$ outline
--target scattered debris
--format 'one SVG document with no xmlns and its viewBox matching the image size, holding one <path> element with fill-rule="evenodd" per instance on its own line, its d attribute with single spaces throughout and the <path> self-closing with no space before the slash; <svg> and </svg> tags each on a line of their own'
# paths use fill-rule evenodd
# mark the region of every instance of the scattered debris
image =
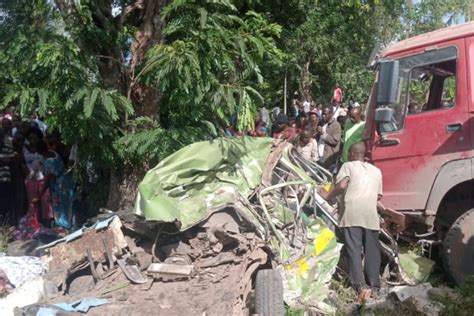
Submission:
<svg viewBox="0 0 474 316">
<path fill-rule="evenodd" d="M 457 292 L 455 291 L 451 288 L 445 286 L 443 287 L 432 288 L 428 290 L 428 297 L 433 300 L 439 299 L 442 298 L 447 298 L 453 301 L 457 302 L 461 301 L 461 295 Z"/>
<path fill-rule="evenodd" d="M 36 278 L 44 274 L 47 270 L 48 265 L 37 257 L 30 257 L 26 256 L 20 257 L 0 256 L 0 270 L 4 272 L 5 275 L 11 284 L 15 287 L 19 287 L 28 281 Z"/>
<path fill-rule="evenodd" d="M 14 285 L 12 284 L 8 278 L 8 277 L 4 271 L 0 269 L 0 296 L 2 296 L 6 294 L 12 290 L 13 288 L 14 290 Z"/>
<path fill-rule="evenodd" d="M 109 266 L 113 265 L 111 255 L 121 256 L 123 250 L 127 245 L 123 233 L 121 229 L 122 225 L 120 220 L 117 216 L 113 216 L 97 223 L 89 228 L 83 228 L 63 238 L 42 247 L 48 251 L 50 260 L 49 265 L 49 270 L 55 276 L 51 279 L 56 283 L 58 287 L 64 283 L 69 275 L 83 267 L 85 263 L 89 264 L 91 272 L 97 281 L 101 276 L 96 272 L 95 262 L 104 262 L 108 260 Z"/>
<path fill-rule="evenodd" d="M 83 275 L 76 278 L 70 283 L 68 288 L 68 292 L 71 296 L 75 296 L 79 294 L 86 293 L 94 289 L 95 285 L 94 279 L 93 276 L 89 275 Z"/>
<path fill-rule="evenodd" d="M 117 262 L 120 267 L 122 271 L 129 280 L 137 284 L 143 284 L 147 282 L 147 279 L 142 275 L 138 266 L 133 264 L 128 264 L 125 259 L 118 259 Z"/>
<path fill-rule="evenodd" d="M 419 284 L 426 281 L 432 271 L 435 262 L 412 251 L 401 249 L 398 254 L 399 261 L 401 270 L 404 276 L 404 280 L 410 285 L 414 285 Z"/>
<path fill-rule="evenodd" d="M 102 291 L 101 290 L 101 295 L 105 295 L 110 293 L 124 288 L 129 286 L 130 284 L 130 282 L 126 281 L 128 282 L 123 282 L 109 288 L 107 288 Z"/>
<path fill-rule="evenodd" d="M 0 315 L 4 316 L 8 316 L 13 315 L 16 308 L 21 308 L 28 305 L 37 303 L 43 295 L 44 282 L 41 277 L 37 277 L 27 281 L 23 284 L 15 289 L 10 293 L 6 297 L 0 298 Z"/>
<path fill-rule="evenodd" d="M 186 147 L 164 160 L 147 174 L 140 186 L 136 206 L 138 214 L 144 215 L 149 222 L 157 221 L 173 224 L 184 238 L 167 245 L 159 245 L 165 240 L 157 237 L 155 245 L 162 262 L 159 267 L 167 267 L 166 263 L 173 263 L 169 269 L 192 277 L 191 266 L 196 270 L 197 278 L 204 280 L 209 279 L 214 284 L 230 277 L 227 273 L 223 275 L 215 272 L 232 266 L 241 267 L 238 275 L 240 289 L 234 292 L 235 309 L 241 308 L 240 313 L 246 309 L 247 297 L 252 288 L 252 278 L 258 269 L 266 264 L 278 269 L 283 274 L 286 304 L 311 306 L 320 311 L 329 309 L 323 302 L 327 296 L 327 287 L 338 262 L 341 245 L 337 243 L 334 235 L 321 220 L 315 218 L 318 187 L 331 183 L 332 175 L 317 165 L 300 159 L 293 154 L 291 145 L 266 139 L 220 139 L 214 142 L 204 142 Z M 193 237 L 185 236 L 188 231 L 193 231 Z M 202 156 L 214 158 L 202 160 Z"/>
<path fill-rule="evenodd" d="M 414 286 L 396 286 L 390 289 L 386 295 L 380 297 L 376 300 L 364 306 L 364 311 L 377 310 L 395 310 L 398 302 L 406 306 L 410 305 L 410 307 L 418 313 L 423 315 L 436 316 L 443 310 L 443 306 L 439 302 L 435 301 L 430 298 L 429 292 L 434 290 L 430 283 L 424 283 Z"/>
<path fill-rule="evenodd" d="M 190 276 L 194 268 L 194 266 L 190 265 L 178 265 L 174 264 L 158 263 L 152 263 L 148 269 L 148 272 L 154 274 L 165 274 L 165 275 L 169 274 L 173 275 Z"/>
<path fill-rule="evenodd" d="M 108 299 L 94 298 L 82 298 L 82 299 L 69 303 L 59 303 L 54 305 L 64 311 L 69 312 L 76 312 L 87 313 L 90 308 L 104 305 L 109 303 Z M 51 311 L 46 311 L 50 314 L 46 314 L 44 309 L 46 309 L 49 307 L 42 307 L 37 313 L 43 316 L 52 315 L 52 316 L 57 315 L 57 312 L 51 313 Z"/>
<path fill-rule="evenodd" d="M 432 287 L 430 283 L 425 283 L 415 286 L 397 286 L 392 288 L 389 293 L 394 293 L 398 299 L 399 301 L 403 302 L 408 299 L 412 297 L 420 298 L 421 299 L 428 300 L 428 291 L 433 288 Z"/>
</svg>

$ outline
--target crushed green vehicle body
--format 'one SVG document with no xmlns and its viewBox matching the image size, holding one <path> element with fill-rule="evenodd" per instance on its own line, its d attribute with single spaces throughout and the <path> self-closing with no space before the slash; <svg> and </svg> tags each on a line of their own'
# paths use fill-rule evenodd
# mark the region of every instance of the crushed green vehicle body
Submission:
<svg viewBox="0 0 474 316">
<path fill-rule="evenodd" d="M 327 301 L 330 281 L 338 264 L 342 245 L 337 242 L 334 231 L 338 225 L 337 207 L 330 204 L 318 195 L 320 188 L 331 184 L 332 175 L 317 164 L 303 159 L 294 152 L 291 144 L 267 138 L 223 138 L 192 144 L 174 153 L 148 172 L 140 185 L 134 211 L 149 221 L 174 223 L 179 231 L 183 232 L 205 221 L 214 213 L 230 208 L 234 210 L 271 250 L 274 255 L 272 267 L 279 270 L 283 280 L 284 296 L 285 303 L 292 308 L 310 308 L 325 314 L 335 313 L 335 309 Z M 383 232 L 389 242 L 382 242 L 382 251 L 399 264 L 397 244 L 387 232 Z"/>
<path fill-rule="evenodd" d="M 223 206 L 234 202 L 237 194 L 246 199 L 250 194 L 260 183 L 266 161 L 272 146 L 271 139 L 236 138 L 232 139 L 221 138 L 211 141 L 198 142 L 183 148 L 165 159 L 147 173 L 140 185 L 136 205 L 136 213 L 142 215 L 148 220 L 168 222 L 178 221 L 181 225 L 180 230 L 184 231 L 207 218 L 214 211 Z"/>
<path fill-rule="evenodd" d="M 270 138 L 220 138 L 215 140 L 196 143 L 186 147 L 165 159 L 147 173 L 139 187 L 135 211 L 150 221 L 177 223 L 179 230 L 184 231 L 204 221 L 215 212 L 231 205 L 250 223 L 261 238 L 265 240 L 277 257 L 275 267 L 279 269 L 283 277 L 285 302 L 289 305 L 300 307 L 309 304 L 327 312 L 331 309 L 324 303 L 327 293 L 327 284 L 330 280 L 338 263 L 341 246 L 336 240 L 334 233 L 328 229 L 322 220 L 313 215 L 311 209 L 312 197 L 318 187 L 329 182 L 327 174 L 321 173 L 321 183 L 315 182 L 306 171 L 292 161 L 291 145 L 287 143 L 275 142 Z"/>
</svg>

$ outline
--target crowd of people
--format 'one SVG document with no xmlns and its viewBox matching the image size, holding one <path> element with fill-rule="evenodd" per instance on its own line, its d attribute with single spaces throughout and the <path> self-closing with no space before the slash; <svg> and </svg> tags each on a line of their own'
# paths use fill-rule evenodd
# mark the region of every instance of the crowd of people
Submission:
<svg viewBox="0 0 474 316">
<path fill-rule="evenodd" d="M 27 119 L 22 118 L 13 108 L 9 108 L 0 117 L 1 122 L 0 135 L 0 215 L 2 222 L 17 226 L 14 236 L 15 239 L 21 239 L 30 238 L 42 228 L 49 228 L 53 227 L 68 229 L 72 227 L 74 218 L 73 207 L 75 196 L 75 190 L 70 167 L 74 164 L 74 154 L 69 147 L 64 145 L 58 132 L 49 130 L 45 123 L 35 115 Z"/>
<path fill-rule="evenodd" d="M 330 104 L 316 104 L 305 101 L 295 101 L 293 110 L 294 116 L 285 115 L 277 106 L 270 113 L 263 107 L 257 115 L 254 129 L 245 133 L 236 131 L 234 127 L 229 127 L 223 132 L 223 136 L 238 136 L 247 135 L 255 137 L 271 137 L 285 140 L 293 144 L 296 152 L 307 159 L 318 163 L 335 174 L 341 164 L 348 161 L 348 152 L 352 144 L 362 141 L 364 126 L 363 115 L 361 107 L 357 102 L 351 102 L 345 105 L 335 97 Z"/>
</svg>

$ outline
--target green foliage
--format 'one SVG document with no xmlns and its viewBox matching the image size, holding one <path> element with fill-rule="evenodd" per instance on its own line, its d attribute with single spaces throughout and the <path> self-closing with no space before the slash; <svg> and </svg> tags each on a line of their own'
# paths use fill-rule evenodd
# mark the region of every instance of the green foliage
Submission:
<svg viewBox="0 0 474 316">
<path fill-rule="evenodd" d="M 264 67 L 263 74 L 271 79 L 271 84 L 264 86 L 263 94 L 266 100 L 273 99 L 277 93 L 280 101 L 282 97 L 283 77 L 287 74 L 289 85 L 289 93 L 299 90 L 300 96 L 309 88 L 314 100 L 329 102 L 332 95 L 332 90 L 337 82 L 344 89 L 345 100 L 354 99 L 362 102 L 367 100 L 374 77 L 365 67 L 372 49 L 379 43 L 387 46 L 391 42 L 421 33 L 430 31 L 462 21 L 461 14 L 466 14 L 468 0 L 433 0 L 411 1 L 401 0 L 383 1 L 348 0 L 342 1 L 282 0 L 260 0 L 252 8 L 268 15 L 270 20 L 282 25 L 282 35 L 277 45 L 286 53 L 285 68 Z M 309 82 L 305 83 L 302 77 L 305 63 L 309 63 Z"/>
<path fill-rule="evenodd" d="M 470 276 L 472 277 L 467 278 L 464 284 L 459 287 L 455 289 L 455 294 L 443 297 L 438 297 L 437 300 L 445 307 L 440 315 L 455 315 L 466 316 L 474 314 L 474 277 Z"/>
<path fill-rule="evenodd" d="M 405 23 L 404 28 L 404 38 L 428 32 L 454 24 L 463 16 L 467 16 L 469 8 L 470 0 L 424 0 L 422 1 L 407 1 L 405 8 L 403 19 Z"/>
<path fill-rule="evenodd" d="M 367 58 L 377 42 L 385 43 L 454 23 L 467 8 L 468 0 L 379 1 L 373 0 L 316 1 L 312 0 L 173 0 L 161 11 L 161 18 L 167 22 L 164 29 L 157 28 L 141 37 L 144 25 L 158 19 L 144 21 L 148 9 L 138 6 L 136 0 L 56 0 L 2 1 L 5 21 L 0 22 L 0 106 L 17 105 L 25 116 L 37 111 L 46 118 L 48 125 L 61 131 L 67 144 L 78 143 L 83 158 L 89 158 L 108 168 L 118 166 L 117 162 L 156 161 L 182 146 L 197 140 L 211 138 L 217 134 L 213 125 L 226 125 L 231 114 L 238 114 L 238 130 L 253 128 L 255 113 L 258 107 L 282 100 L 283 77 L 288 76 L 289 93 L 310 89 L 315 100 L 329 101 L 333 87 L 337 82 L 343 87 L 346 99 L 367 100 L 374 75 L 365 69 Z M 143 96 L 154 94 L 160 96 L 148 104 Z M 123 14 L 114 15 L 112 8 L 120 8 Z M 146 112 L 145 105 L 154 108 L 154 113 Z M 144 52 L 137 52 L 136 47 L 145 47 Z M 448 87 L 448 94 L 455 88 L 453 84 Z M 131 6 L 136 9 L 123 15 Z M 134 113 L 149 117 L 133 117 Z M 162 31 L 164 38 L 155 34 Z M 148 35 L 152 40 L 143 42 Z"/>
<path fill-rule="evenodd" d="M 337 298 L 341 303 L 345 304 L 352 303 L 356 297 L 356 293 L 352 288 L 350 285 L 349 281 L 345 278 L 339 278 L 341 279 L 332 278 L 329 286 L 331 290 L 332 290 L 337 294 Z"/>
<path fill-rule="evenodd" d="M 300 6 L 306 14 L 306 19 L 294 32 L 295 36 L 289 40 L 288 44 L 295 53 L 295 60 L 300 66 L 305 62 L 310 62 L 310 69 L 312 76 L 314 97 L 329 102 L 332 95 L 332 90 L 336 84 L 342 85 L 345 95 L 345 99 L 355 99 L 362 101 L 367 99 L 374 76 L 365 69 L 369 54 L 377 43 L 383 40 L 382 30 L 393 23 L 392 21 L 398 18 L 400 7 L 402 1 L 393 1 L 390 5 L 385 2 L 351 0 L 353 1 L 319 1 L 317 6 L 311 1 L 300 1 Z M 378 20 L 377 16 L 385 16 Z M 390 6 L 390 12 L 386 6 Z"/>
<path fill-rule="evenodd" d="M 78 143 L 81 155 L 91 157 L 97 161 L 109 164 L 115 156 L 112 146 L 103 146 L 112 143 L 119 135 L 117 123 L 123 115 L 133 113 L 133 107 L 126 97 L 117 90 L 108 88 L 101 80 L 97 60 L 85 54 L 78 44 L 61 26 L 62 21 L 45 1 L 38 1 L 26 6 L 25 16 L 22 21 L 28 20 L 30 15 L 38 19 L 33 25 L 23 24 L 19 25 L 15 24 L 18 20 L 13 18 L 1 27 L 6 40 L 2 45 L 0 52 L 0 65 L 3 70 L 1 80 L 3 88 L 0 92 L 1 104 L 5 106 L 13 104 L 18 105 L 22 115 L 27 117 L 35 111 L 44 116 L 49 127 L 61 131 L 64 139 L 69 144 Z M 9 13 L 22 13 L 25 8 L 14 7 Z M 39 29 L 37 24 L 44 24 Z"/>
<path fill-rule="evenodd" d="M 275 40 L 281 32 L 281 27 L 274 23 L 270 23 L 260 14 L 250 11 L 240 16 L 231 1 L 183 1 L 174 1 L 164 9 L 163 16 L 168 22 L 164 32 L 168 39 L 168 43 L 155 46 L 147 53 L 148 61 L 137 78 L 144 77 L 147 84 L 157 85 L 164 94 L 162 109 L 168 115 L 173 117 L 173 121 L 179 123 L 191 120 L 209 119 L 220 122 L 226 122 L 232 113 L 238 113 L 238 127 L 242 130 L 253 129 L 255 108 L 262 104 L 263 100 L 257 86 L 265 81 L 261 73 L 261 65 L 266 63 L 279 64 L 284 56 L 276 47 Z"/>
<path fill-rule="evenodd" d="M 156 163 L 181 148 L 194 142 L 206 139 L 211 139 L 216 135 L 209 129 L 209 125 L 205 124 L 200 127 L 185 126 L 181 128 L 175 128 L 165 129 L 161 128 L 158 122 L 148 117 L 138 117 L 128 122 L 127 129 L 128 131 L 115 143 L 115 147 L 120 156 L 126 163 L 130 165 L 143 163 L 145 161 L 152 165 Z"/>
</svg>

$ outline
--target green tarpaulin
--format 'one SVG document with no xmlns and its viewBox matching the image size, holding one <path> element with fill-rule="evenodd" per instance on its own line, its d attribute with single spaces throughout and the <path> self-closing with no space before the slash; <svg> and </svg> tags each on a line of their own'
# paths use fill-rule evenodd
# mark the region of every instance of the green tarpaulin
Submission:
<svg viewBox="0 0 474 316">
<path fill-rule="evenodd" d="M 150 170 L 140 184 L 136 204 L 136 213 L 143 215 L 146 219 L 167 222 L 179 221 L 181 225 L 180 229 L 185 230 L 207 218 L 210 212 L 214 209 L 235 202 L 236 194 L 239 194 L 246 198 L 261 181 L 264 166 L 272 146 L 272 139 L 243 137 L 244 138 L 219 138 L 215 140 L 195 143 L 185 147 L 163 160 L 154 168 Z"/>
</svg>

